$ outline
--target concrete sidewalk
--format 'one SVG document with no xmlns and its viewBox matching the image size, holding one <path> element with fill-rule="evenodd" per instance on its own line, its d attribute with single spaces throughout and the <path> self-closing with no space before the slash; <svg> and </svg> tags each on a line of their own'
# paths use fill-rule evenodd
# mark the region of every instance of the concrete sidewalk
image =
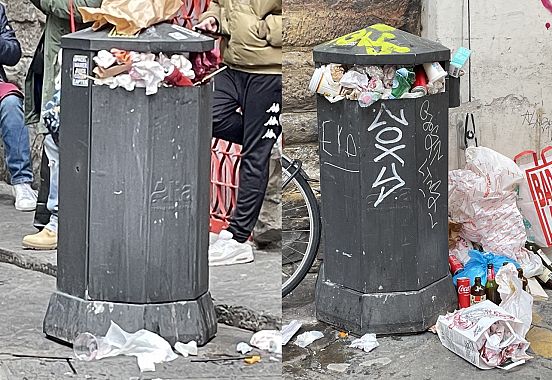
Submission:
<svg viewBox="0 0 552 380">
<path fill-rule="evenodd" d="M 482 371 L 442 346 L 437 335 L 428 332 L 417 334 L 385 336 L 377 336 L 380 346 L 368 353 L 348 346 L 355 337 L 340 338 L 336 329 L 324 323 L 317 321 L 315 315 L 315 285 L 317 274 L 311 272 L 290 295 L 283 299 L 283 324 L 289 323 L 292 319 L 300 321 L 302 326 L 297 335 L 307 331 L 321 331 L 325 336 L 305 348 L 294 345 L 295 337 L 284 347 L 283 379 L 305 380 L 360 379 L 400 379 L 404 378 L 420 380 L 454 379 L 461 380 L 483 379 L 488 380 L 515 379 L 552 379 L 552 290 L 547 290 L 549 301 L 534 302 L 533 311 L 533 326 L 525 338 L 531 343 L 528 353 L 534 357 L 526 363 L 507 371 L 496 369 Z"/>
<path fill-rule="evenodd" d="M 261 362 L 248 366 L 243 360 L 210 362 L 191 362 L 196 359 L 219 358 L 226 356 L 236 356 L 236 344 L 243 341 L 248 343 L 253 332 L 219 324 L 215 338 L 206 345 L 198 348 L 198 357 L 178 358 L 173 361 L 156 365 L 156 371 L 140 373 L 135 357 L 116 357 L 88 362 L 74 360 L 72 348 L 47 339 L 42 332 L 42 320 L 47 307 L 49 296 L 55 289 L 55 278 L 39 272 L 24 270 L 12 265 L 0 263 L 0 341 L 0 380 L 23 379 L 31 380 L 56 379 L 172 379 L 264 379 L 276 380 L 281 378 L 281 362 L 271 359 L 272 355 L 263 351 L 256 350 L 261 356 Z M 16 357 L 12 354 L 26 355 L 35 357 Z M 48 359 L 44 356 L 57 357 L 63 359 Z"/>
<path fill-rule="evenodd" d="M 264 251 L 255 250 L 255 262 L 247 264 L 210 268 L 210 289 L 216 308 L 219 323 L 254 331 L 265 329 L 278 328 L 281 322 L 281 257 L 280 250 Z M 11 193 L 11 187 L 0 181 L 0 262 L 11 263 L 22 268 L 44 273 L 51 276 L 55 276 L 57 271 L 56 256 L 56 251 L 42 251 L 24 250 L 21 245 L 21 240 L 24 235 L 38 232 L 32 225 L 34 213 L 26 213 L 15 210 L 13 205 L 14 199 Z"/>
</svg>

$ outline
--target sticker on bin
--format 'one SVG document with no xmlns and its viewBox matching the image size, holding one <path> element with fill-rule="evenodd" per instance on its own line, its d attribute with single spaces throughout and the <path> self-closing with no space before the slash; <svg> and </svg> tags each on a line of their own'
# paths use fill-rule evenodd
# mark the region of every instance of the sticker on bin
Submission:
<svg viewBox="0 0 552 380">
<path fill-rule="evenodd" d="M 84 55 L 74 55 L 72 62 L 72 85 L 79 87 L 88 87 L 89 83 L 89 79 L 88 67 L 89 69 L 88 57 Z"/>
<path fill-rule="evenodd" d="M 183 40 L 188 39 L 188 36 L 185 35 L 179 32 L 174 32 L 167 34 L 174 39 L 179 40 Z"/>
</svg>

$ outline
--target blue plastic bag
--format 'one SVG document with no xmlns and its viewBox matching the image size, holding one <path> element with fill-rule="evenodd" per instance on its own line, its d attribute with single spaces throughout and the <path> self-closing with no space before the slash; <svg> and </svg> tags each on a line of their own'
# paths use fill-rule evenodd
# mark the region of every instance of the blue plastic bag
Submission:
<svg viewBox="0 0 552 380">
<path fill-rule="evenodd" d="M 484 287 L 486 283 L 487 265 L 490 263 L 494 265 L 495 275 L 505 262 L 512 263 L 518 268 L 521 266 L 514 260 L 507 257 L 487 252 L 481 252 L 477 250 L 470 250 L 469 253 L 470 258 L 464 267 L 465 268 L 453 277 L 453 282 L 456 287 L 457 278 L 465 277 L 470 278 L 470 286 L 473 286 L 476 277 L 481 277 L 481 283 Z"/>
</svg>

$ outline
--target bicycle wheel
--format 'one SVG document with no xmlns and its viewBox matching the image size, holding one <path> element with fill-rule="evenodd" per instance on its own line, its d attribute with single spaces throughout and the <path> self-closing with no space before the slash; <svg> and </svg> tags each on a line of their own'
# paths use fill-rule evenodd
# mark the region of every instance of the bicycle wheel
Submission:
<svg viewBox="0 0 552 380">
<path fill-rule="evenodd" d="M 317 200 L 307 180 L 289 158 L 282 156 L 282 171 L 284 188 L 282 190 L 282 297 L 288 295 L 303 279 L 312 265 L 316 257 L 320 241 L 321 226 L 320 213 Z"/>
</svg>

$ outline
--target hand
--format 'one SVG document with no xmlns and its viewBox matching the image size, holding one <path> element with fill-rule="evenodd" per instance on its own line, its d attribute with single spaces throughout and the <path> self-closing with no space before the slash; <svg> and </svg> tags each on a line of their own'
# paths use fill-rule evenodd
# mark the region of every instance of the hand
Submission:
<svg viewBox="0 0 552 380">
<path fill-rule="evenodd" d="M 209 17 L 200 23 L 194 26 L 194 29 L 198 28 L 213 32 L 216 32 L 218 29 L 218 23 L 215 17 Z"/>
</svg>

